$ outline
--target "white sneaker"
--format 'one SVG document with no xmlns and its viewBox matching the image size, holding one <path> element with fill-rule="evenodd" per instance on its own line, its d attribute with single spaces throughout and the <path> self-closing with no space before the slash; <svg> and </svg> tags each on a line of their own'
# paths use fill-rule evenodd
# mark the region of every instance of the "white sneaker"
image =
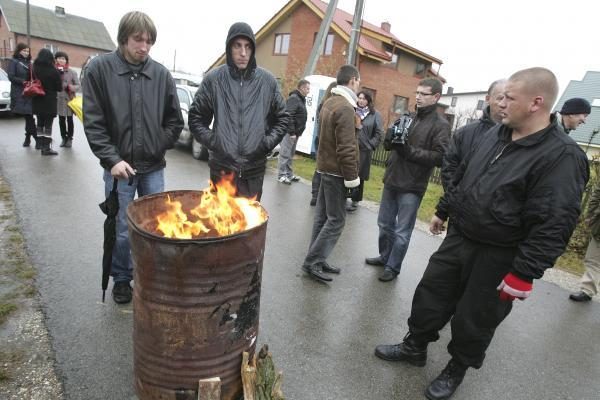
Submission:
<svg viewBox="0 0 600 400">
<path fill-rule="evenodd" d="M 278 182 L 283 183 L 288 185 L 292 185 L 291 184 L 292 181 L 287 176 L 282 176 L 278 178 Z"/>
<path fill-rule="evenodd" d="M 300 178 L 297 176 L 294 175 L 290 178 L 291 182 L 296 182 L 300 181 Z"/>
</svg>

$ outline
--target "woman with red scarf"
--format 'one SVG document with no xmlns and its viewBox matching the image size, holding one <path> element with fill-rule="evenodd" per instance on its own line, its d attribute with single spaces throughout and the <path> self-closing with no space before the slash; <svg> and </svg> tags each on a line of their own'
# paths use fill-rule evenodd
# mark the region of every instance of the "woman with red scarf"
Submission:
<svg viewBox="0 0 600 400">
<path fill-rule="evenodd" d="M 69 68 L 69 57 L 65 52 L 57 51 L 54 56 L 57 68 L 61 75 L 63 91 L 58 93 L 57 109 L 57 113 L 59 117 L 59 125 L 62 139 L 60 147 L 66 147 L 70 148 L 72 144 L 74 129 L 73 114 L 72 110 L 68 107 L 67 103 L 75 97 L 76 93 L 80 89 L 80 84 L 76 72 Z"/>
</svg>

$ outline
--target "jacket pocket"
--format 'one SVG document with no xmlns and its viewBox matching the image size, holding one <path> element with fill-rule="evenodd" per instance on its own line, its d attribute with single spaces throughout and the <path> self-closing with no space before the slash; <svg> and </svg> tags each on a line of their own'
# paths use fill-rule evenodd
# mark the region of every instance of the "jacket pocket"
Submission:
<svg viewBox="0 0 600 400">
<path fill-rule="evenodd" d="M 490 211 L 495 220 L 499 222 L 500 224 L 513 227 L 520 227 L 522 224 L 522 214 L 525 201 L 524 195 L 524 191 L 514 184 L 509 186 L 503 186 L 494 191 L 491 202 Z"/>
</svg>

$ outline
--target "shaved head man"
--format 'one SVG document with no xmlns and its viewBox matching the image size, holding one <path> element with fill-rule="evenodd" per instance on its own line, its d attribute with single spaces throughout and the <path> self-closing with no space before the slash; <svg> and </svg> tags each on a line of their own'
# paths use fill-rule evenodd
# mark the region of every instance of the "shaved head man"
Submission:
<svg viewBox="0 0 600 400">
<path fill-rule="evenodd" d="M 429 400 L 449 399 L 461 384 L 468 368 L 480 368 L 497 327 L 511 312 L 513 299 L 526 299 L 532 292 L 534 280 L 542 277 L 546 269 L 552 267 L 565 248 L 576 224 L 580 211 L 581 198 L 589 176 L 587 156 L 558 124 L 555 116 L 550 112 L 558 91 L 555 75 L 548 69 L 536 67 L 516 72 L 506 82 L 504 97 L 499 104 L 502 121 L 485 133 L 479 145 L 462 161 L 451 190 L 444 192 L 443 200 L 447 202 L 451 223 L 448 233 L 437 252 L 432 255 L 414 295 L 407 333 L 402 343 L 376 346 L 375 354 L 384 360 L 405 362 L 418 366 L 426 365 L 428 344 L 438 339 L 440 330 L 450 321 L 452 336 L 448 348 L 451 358 L 444 370 L 426 389 L 425 394 Z M 528 358 L 514 360 L 514 365 L 540 369 L 540 365 L 527 365 Z M 529 325 L 525 321 L 518 331 L 527 331 Z"/>
</svg>

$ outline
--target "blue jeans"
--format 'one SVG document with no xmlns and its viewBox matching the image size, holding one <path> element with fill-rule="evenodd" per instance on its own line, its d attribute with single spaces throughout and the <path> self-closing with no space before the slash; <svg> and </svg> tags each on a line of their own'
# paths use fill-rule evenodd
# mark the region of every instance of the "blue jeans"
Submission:
<svg viewBox="0 0 600 400">
<path fill-rule="evenodd" d="M 129 187 L 127 179 L 120 179 L 117 186 L 119 203 L 119 209 L 117 217 L 116 230 L 116 242 L 113 249 L 111 273 L 114 282 L 130 282 L 133 278 L 133 270 L 131 260 L 126 210 L 130 202 L 134 200 L 136 192 L 140 197 L 145 195 L 162 192 L 164 191 L 164 169 L 160 169 L 146 174 L 137 174 L 133 179 L 133 184 Z M 113 186 L 113 178 L 108 170 L 104 170 L 105 195 L 107 198 Z"/>
<path fill-rule="evenodd" d="M 325 174 L 321 174 L 321 182 L 317 199 L 313 229 L 308 253 L 303 264 L 310 267 L 326 261 L 327 257 L 331 254 L 343 230 L 345 224 L 346 210 L 346 191 L 343 178 Z"/>
<path fill-rule="evenodd" d="M 419 208 L 422 197 L 412 193 L 402 192 L 388 186 L 384 186 L 378 217 L 379 237 L 379 252 L 382 259 L 385 263 L 385 268 L 391 270 L 396 273 L 400 272 L 401 266 L 407 250 L 416 220 L 417 212 Z"/>
</svg>

